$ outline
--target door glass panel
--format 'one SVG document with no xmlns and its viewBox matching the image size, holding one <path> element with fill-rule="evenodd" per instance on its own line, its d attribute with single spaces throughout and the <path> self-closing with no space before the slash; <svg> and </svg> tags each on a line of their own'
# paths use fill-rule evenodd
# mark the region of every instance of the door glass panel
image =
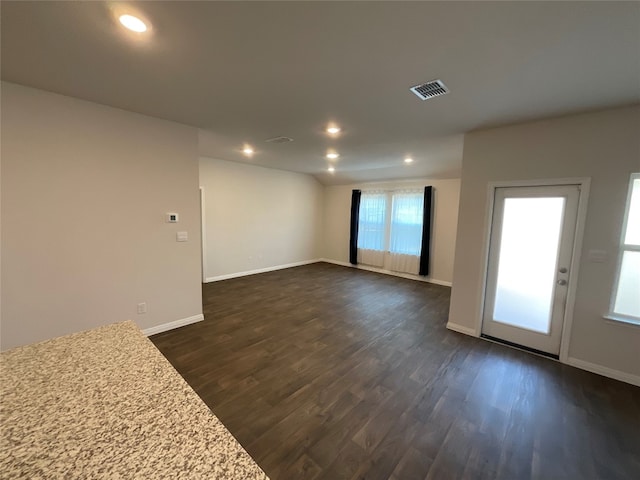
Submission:
<svg viewBox="0 0 640 480">
<path fill-rule="evenodd" d="M 538 197 L 534 198 L 506 198 L 504 204 L 496 292 L 493 313 L 494 321 L 546 334 L 550 333 L 550 327 L 556 269 L 565 199 L 561 197 Z"/>
</svg>

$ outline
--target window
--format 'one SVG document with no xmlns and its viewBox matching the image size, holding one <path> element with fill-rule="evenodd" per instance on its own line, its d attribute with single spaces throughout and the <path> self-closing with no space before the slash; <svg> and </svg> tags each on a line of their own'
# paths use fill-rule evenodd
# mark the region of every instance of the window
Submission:
<svg viewBox="0 0 640 480">
<path fill-rule="evenodd" d="M 421 249 L 423 217 L 423 195 L 419 193 L 397 193 L 392 195 L 392 210 L 390 230 L 390 252 L 418 256 L 420 255 Z"/>
<path fill-rule="evenodd" d="M 619 261 L 615 285 L 612 298 L 611 317 L 616 320 L 629 321 L 633 323 L 640 323 L 640 173 L 633 173 L 631 177 L 623 226 L 621 243 L 619 255 Z"/>
<path fill-rule="evenodd" d="M 362 194 L 360 206 L 357 248 L 375 250 L 408 255 L 419 256 L 421 252 L 424 196 L 421 192 L 377 192 Z"/>
<path fill-rule="evenodd" d="M 359 249 L 380 250 L 385 250 L 386 209 L 387 197 L 386 193 L 363 193 L 361 198 L 358 227 L 358 241 L 357 245 Z"/>
</svg>

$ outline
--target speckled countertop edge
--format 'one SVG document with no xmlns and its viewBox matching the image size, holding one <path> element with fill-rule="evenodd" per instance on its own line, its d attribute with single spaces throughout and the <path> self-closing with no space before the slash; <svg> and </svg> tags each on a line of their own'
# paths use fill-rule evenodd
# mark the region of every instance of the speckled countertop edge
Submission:
<svg viewBox="0 0 640 480">
<path fill-rule="evenodd" d="M 139 330 L 133 322 L 127 321 L 14 349 L 0 354 L 0 423 L 2 430 L 0 440 L 0 477 L 5 478 L 53 479 L 62 478 L 139 478 L 150 479 L 183 478 L 227 480 L 268 480 L 264 473 L 224 426 L 155 347 Z"/>
</svg>

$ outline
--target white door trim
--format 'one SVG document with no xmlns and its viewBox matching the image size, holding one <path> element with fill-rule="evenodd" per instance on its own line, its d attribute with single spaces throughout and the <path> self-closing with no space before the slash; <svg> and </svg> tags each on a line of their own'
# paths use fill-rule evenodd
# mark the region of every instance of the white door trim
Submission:
<svg viewBox="0 0 640 480">
<path fill-rule="evenodd" d="M 207 264 L 207 256 L 206 229 L 205 196 L 205 192 L 204 187 L 200 186 L 199 188 L 200 194 L 201 223 L 201 251 L 202 273 L 202 282 L 206 283 L 207 276 L 206 272 Z"/>
<path fill-rule="evenodd" d="M 570 270 L 572 274 L 569 279 L 567 289 L 566 308 L 564 314 L 559 359 L 561 363 L 568 363 L 569 354 L 569 347 L 579 272 L 579 267 L 582 250 L 582 243 L 586 218 L 591 178 L 587 177 L 572 177 L 569 178 L 499 181 L 489 182 L 487 190 L 487 202 L 485 210 L 485 227 L 482 250 L 483 254 L 481 270 L 481 282 L 479 308 L 476 314 L 475 336 L 479 337 L 481 333 L 485 299 L 488 267 L 489 261 L 489 249 L 496 188 L 505 187 L 523 187 L 569 185 L 576 185 L 580 187 L 575 233 L 574 246 L 571 262 Z"/>
</svg>

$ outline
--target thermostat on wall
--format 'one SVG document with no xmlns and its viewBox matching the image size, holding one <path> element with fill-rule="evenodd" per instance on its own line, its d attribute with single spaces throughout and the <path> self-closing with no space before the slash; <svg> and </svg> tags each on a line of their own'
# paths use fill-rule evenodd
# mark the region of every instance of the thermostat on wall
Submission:
<svg viewBox="0 0 640 480">
<path fill-rule="evenodd" d="M 178 214 L 176 213 L 167 213 L 166 216 L 166 221 L 169 223 L 177 223 L 178 221 Z"/>
</svg>

